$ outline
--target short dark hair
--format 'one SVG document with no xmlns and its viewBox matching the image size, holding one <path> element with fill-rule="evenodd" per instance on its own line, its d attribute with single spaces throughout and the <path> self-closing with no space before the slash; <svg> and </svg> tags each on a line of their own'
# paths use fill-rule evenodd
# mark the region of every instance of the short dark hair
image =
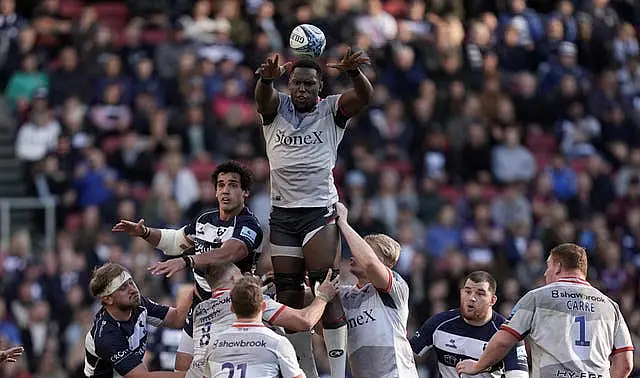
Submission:
<svg viewBox="0 0 640 378">
<path fill-rule="evenodd" d="M 323 71 L 320 65 L 314 60 L 310 58 L 304 57 L 297 60 L 292 64 L 291 69 L 291 74 L 297 68 L 307 68 L 316 70 L 317 73 L 319 78 L 321 78 L 323 74 Z"/>
<path fill-rule="evenodd" d="M 571 243 L 563 243 L 551 249 L 550 254 L 552 259 L 560 263 L 562 268 L 565 270 L 578 270 L 586 275 L 588 270 L 588 260 L 586 250 L 581 246 Z"/>
<path fill-rule="evenodd" d="M 263 305 L 263 295 L 260 281 L 255 277 L 249 275 L 245 275 L 235 283 L 231 293 L 231 299 L 234 311 L 237 317 L 251 317 L 256 315 L 261 309 Z"/>
<path fill-rule="evenodd" d="M 216 186 L 219 175 L 225 173 L 235 173 L 239 174 L 241 187 L 243 190 L 250 191 L 252 187 L 253 183 L 253 176 L 252 172 L 248 168 L 241 164 L 235 161 L 227 161 L 218 165 L 215 169 L 212 174 L 212 182 Z"/>
<path fill-rule="evenodd" d="M 461 283 L 461 288 L 463 288 L 468 279 L 475 283 L 479 283 L 486 282 L 489 284 L 489 290 L 491 294 L 495 294 L 497 289 L 497 284 L 495 278 L 489 273 L 485 271 L 474 271 L 466 275 Z"/>
</svg>

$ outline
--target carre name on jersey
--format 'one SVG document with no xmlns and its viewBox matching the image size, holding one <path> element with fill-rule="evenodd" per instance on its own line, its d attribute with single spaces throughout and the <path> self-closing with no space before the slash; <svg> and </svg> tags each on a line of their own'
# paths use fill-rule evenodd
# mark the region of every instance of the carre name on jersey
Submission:
<svg viewBox="0 0 640 378">
<path fill-rule="evenodd" d="M 323 130 L 310 131 L 312 132 L 310 134 L 298 135 L 287 135 L 285 130 L 279 128 L 275 131 L 274 138 L 276 144 L 281 144 L 287 146 L 293 146 L 312 145 L 325 143 L 322 137 Z"/>
</svg>

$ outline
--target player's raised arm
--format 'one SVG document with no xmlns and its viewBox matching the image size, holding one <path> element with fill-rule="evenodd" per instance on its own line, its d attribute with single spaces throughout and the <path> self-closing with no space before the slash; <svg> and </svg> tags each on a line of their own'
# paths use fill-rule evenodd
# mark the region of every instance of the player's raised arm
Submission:
<svg viewBox="0 0 640 378">
<path fill-rule="evenodd" d="M 126 220 L 121 220 L 112 228 L 112 232 L 125 232 L 134 237 L 139 237 L 143 239 L 153 246 L 161 250 L 165 255 L 176 256 L 183 253 L 194 245 L 193 241 L 186 236 L 183 228 L 178 230 L 168 229 L 158 229 L 149 227 L 144 224 L 144 219 L 140 219 L 137 223 Z"/>
<path fill-rule="evenodd" d="M 321 318 L 327 303 L 331 301 L 338 292 L 339 288 L 339 282 L 340 276 L 336 275 L 333 280 L 331 279 L 332 269 L 329 269 L 325 280 L 320 284 L 316 290 L 316 295 L 311 304 L 303 309 L 295 309 L 285 306 L 283 311 L 277 311 L 269 321 L 272 325 L 279 326 L 298 332 L 311 330 Z"/>
<path fill-rule="evenodd" d="M 258 113 L 262 115 L 263 119 L 267 119 L 272 120 L 276 116 L 279 104 L 279 97 L 278 92 L 273 85 L 273 80 L 278 79 L 286 70 L 288 64 L 281 66 L 279 64 L 279 55 L 275 55 L 275 56 L 266 60 L 266 62 L 261 65 L 256 72 L 260 77 L 256 85 L 254 93 Z"/>
<path fill-rule="evenodd" d="M 366 76 L 360 71 L 359 66 L 370 62 L 368 57 L 362 57 L 363 51 L 352 53 L 350 47 L 341 61 L 335 64 L 329 64 L 328 67 L 337 69 L 343 72 L 347 72 L 353 83 L 353 88 L 346 91 L 341 95 L 338 105 L 340 110 L 344 116 L 351 117 L 359 112 L 372 101 L 374 89 Z"/>
<path fill-rule="evenodd" d="M 341 231 L 351 250 L 353 257 L 360 266 L 365 270 L 367 277 L 377 289 L 388 291 L 391 284 L 392 276 L 389 268 L 381 261 L 372 248 L 349 224 L 347 219 L 348 215 L 348 209 L 341 203 L 337 203 L 337 224 Z"/>
</svg>

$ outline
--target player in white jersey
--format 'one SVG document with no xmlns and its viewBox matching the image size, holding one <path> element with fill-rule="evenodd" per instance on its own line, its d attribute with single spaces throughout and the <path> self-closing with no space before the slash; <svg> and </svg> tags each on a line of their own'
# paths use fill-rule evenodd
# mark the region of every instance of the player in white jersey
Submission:
<svg viewBox="0 0 640 378">
<path fill-rule="evenodd" d="M 505 321 L 504 317 L 491 309 L 497 300 L 496 291 L 496 281 L 492 275 L 484 271 L 474 271 L 464 278 L 460 292 L 460 308 L 439 313 L 431 317 L 423 324 L 410 341 L 413 351 L 420 356 L 433 349 L 437 355 L 439 375 L 444 378 L 458 378 L 456 363 L 469 358 L 478 359 L 491 337 L 496 333 Z M 504 359 L 491 367 L 489 371 L 476 375 L 483 378 L 505 377 L 510 378 L 528 378 L 528 369 L 526 349 L 524 343 L 520 342 L 517 346 L 511 349 Z"/>
<path fill-rule="evenodd" d="M 150 269 L 151 273 L 170 276 L 175 272 L 192 267 L 196 285 L 196 291 L 193 296 L 192 309 L 203 300 L 210 297 L 211 291 L 201 271 L 209 264 L 220 261 L 235 262 L 243 272 L 252 272 L 257 259 L 258 249 L 262 241 L 263 233 L 258 220 L 244 204 L 250 193 L 252 182 L 252 174 L 247 168 L 233 161 L 228 161 L 218 165 L 212 174 L 212 181 L 216 188 L 216 195 L 219 205 L 218 209 L 208 209 L 195 218 L 189 224 L 178 230 L 149 228 L 145 225 L 143 219 L 136 223 L 126 220 L 122 220 L 112 228 L 113 232 L 124 232 L 142 238 L 170 257 L 183 256 L 154 264 Z M 188 369 L 190 356 L 193 350 L 192 327 L 188 320 L 184 327 L 176 357 L 176 369 L 184 371 Z M 189 254 L 193 248 L 195 255 Z"/>
<path fill-rule="evenodd" d="M 341 287 L 339 295 L 346 314 L 348 327 L 348 353 L 352 376 L 356 378 L 409 378 L 418 377 L 412 350 L 408 340 L 406 328 L 409 310 L 409 287 L 397 272 L 390 270 L 398 261 L 400 253 L 400 245 L 393 239 L 385 235 L 369 235 L 363 239 L 347 222 L 348 211 L 345 206 L 338 202 L 337 207 L 338 218 L 337 224 L 350 248 L 352 255 L 350 271 L 358 280 L 357 285 Z"/>
<path fill-rule="evenodd" d="M 278 56 L 268 59 L 256 72 L 260 76 L 255 89 L 255 101 L 262 120 L 262 126 L 270 168 L 272 212 L 270 218 L 270 239 L 275 282 L 278 300 L 294 308 L 303 307 L 305 270 L 308 274 L 312 288 L 325 277 L 328 268 L 334 267 L 339 248 L 339 235 L 335 223 L 335 205 L 338 201 L 338 194 L 333 179 L 333 171 L 337 157 L 337 150 L 350 119 L 370 102 L 373 95 L 373 86 L 358 67 L 370 60 L 362 55 L 362 51 L 352 54 L 350 48 L 340 62 L 330 67 L 347 72 L 354 87 L 341 94 L 320 99 L 319 94 L 322 89 L 322 68 L 312 59 L 301 59 L 292 64 L 288 84 L 289 94 L 279 93 L 272 83 L 287 70 L 278 64 Z M 344 315 L 339 300 L 335 299 L 326 309 L 323 317 L 324 339 L 328 351 L 332 378 L 344 378 L 346 362 L 344 350 L 346 343 L 346 327 Z M 305 371 L 311 378 L 317 377 L 311 346 L 310 334 L 291 334 L 287 335 L 294 345 Z"/>
<path fill-rule="evenodd" d="M 239 268 L 231 263 L 212 264 L 207 270 L 206 275 L 207 281 L 212 289 L 212 297 L 196 306 L 193 313 L 193 329 L 194 347 L 193 360 L 189 369 L 187 377 L 192 378 L 201 378 L 204 372 L 205 358 L 208 350 L 211 346 L 211 338 L 231 327 L 236 318 L 231 308 L 231 289 L 243 276 Z M 310 305 L 301 310 L 293 309 L 275 301 L 266 295 L 263 296 L 263 303 L 262 320 L 271 326 L 282 327 L 298 331 L 309 331 L 320 319 L 326 305 L 338 292 L 339 276 L 331 280 L 329 273 L 317 290 L 318 294 Z"/>
<path fill-rule="evenodd" d="M 235 284 L 231 292 L 231 302 L 233 310 L 237 317 L 231 328 L 212 336 L 210 349 L 207 355 L 207 363 L 204 376 L 220 378 L 234 377 L 259 378 L 303 378 L 304 374 L 298 363 L 294 349 L 288 339 L 275 333 L 264 325 L 262 321 L 264 304 L 262 290 L 259 279 L 249 276 L 241 277 Z"/>
<path fill-rule="evenodd" d="M 537 378 L 557 377 L 614 378 L 627 377 L 633 369 L 633 346 L 628 329 L 617 304 L 586 281 L 588 264 L 586 251 L 581 247 L 571 243 L 564 243 L 553 248 L 547 261 L 545 276 L 547 285 L 529 292 L 516 304 L 509 319 L 493 337 L 478 361 L 466 360 L 458 363 L 457 372 L 467 374 L 477 374 L 485 370 L 503 357 L 519 340 L 526 339 L 530 347 L 532 363 L 532 377 Z"/>
</svg>

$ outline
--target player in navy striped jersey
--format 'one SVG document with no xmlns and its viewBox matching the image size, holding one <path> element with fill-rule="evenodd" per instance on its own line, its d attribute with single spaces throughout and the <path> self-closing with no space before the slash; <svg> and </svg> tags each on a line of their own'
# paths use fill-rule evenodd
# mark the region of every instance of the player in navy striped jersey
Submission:
<svg viewBox="0 0 640 378">
<path fill-rule="evenodd" d="M 160 305 L 141 295 L 129 272 L 119 264 L 107 263 L 95 271 L 90 282 L 90 292 L 101 301 L 102 307 L 97 314 L 92 327 L 85 337 L 85 359 L 84 374 L 88 377 L 104 378 L 111 377 L 142 378 L 149 377 L 184 377 L 184 373 L 164 372 L 148 372 L 143 360 L 146 349 L 147 337 L 147 324 L 179 329 L 183 326 L 186 315 L 190 307 L 192 287 L 187 291 L 181 290 L 178 295 L 177 308 Z"/>
<path fill-rule="evenodd" d="M 150 269 L 153 274 L 170 276 L 175 272 L 188 268 L 193 268 L 196 286 L 196 291 L 194 295 L 192 309 L 203 300 L 211 297 L 211 291 L 202 271 L 210 264 L 221 261 L 234 262 L 244 272 L 251 272 L 256 264 L 258 249 L 262 242 L 263 234 L 257 219 L 245 205 L 252 185 L 252 174 L 247 168 L 235 162 L 226 162 L 217 166 L 212 175 L 212 180 L 216 188 L 216 195 L 220 208 L 206 211 L 201 214 L 189 224 L 179 230 L 167 229 L 158 229 L 147 227 L 142 219 L 138 223 L 122 220 L 111 230 L 115 232 L 125 232 L 142 238 L 169 256 L 183 256 L 154 264 Z M 176 358 L 176 370 L 187 370 L 189 366 L 188 359 L 193 352 L 192 325 L 187 321 Z M 195 255 L 188 254 L 195 247 Z"/>
<path fill-rule="evenodd" d="M 414 335 L 410 342 L 414 353 L 421 356 L 433 348 L 437 355 L 440 375 L 445 378 L 457 378 L 456 365 L 459 361 L 467 359 L 478 359 L 487 343 L 505 321 L 504 317 L 491 308 L 497 302 L 496 291 L 496 282 L 492 275 L 483 271 L 475 271 L 466 276 L 462 283 L 460 291 L 460 308 L 439 313 L 427 320 Z M 488 371 L 477 375 L 486 378 L 507 376 L 507 378 L 528 377 L 528 368 L 526 351 L 524 344 L 520 344 L 512 348 L 503 360 L 496 363 Z"/>
</svg>

